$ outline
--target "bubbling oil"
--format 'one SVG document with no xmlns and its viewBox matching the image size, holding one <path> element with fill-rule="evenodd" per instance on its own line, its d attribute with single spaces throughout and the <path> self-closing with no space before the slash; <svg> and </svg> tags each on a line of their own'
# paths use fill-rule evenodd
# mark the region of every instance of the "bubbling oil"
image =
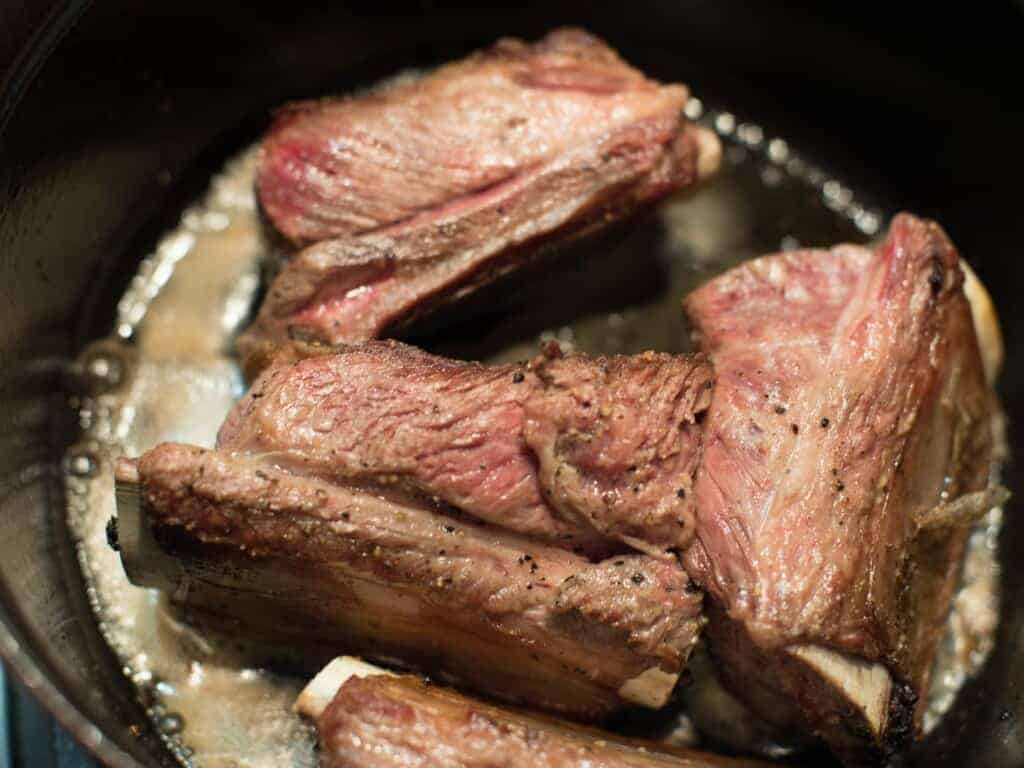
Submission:
<svg viewBox="0 0 1024 768">
<path fill-rule="evenodd" d="M 314 768 L 315 732 L 292 712 L 292 702 L 305 681 L 260 668 L 243 648 L 206 637 L 174 619 L 158 593 L 130 585 L 108 540 L 107 522 L 115 512 L 112 466 L 118 455 L 136 456 L 164 440 L 212 446 L 220 423 L 245 386 L 231 351 L 233 337 L 250 314 L 258 291 L 260 263 L 271 254 L 262 236 L 253 189 L 257 150 L 248 148 L 213 178 L 204 200 L 184 211 L 179 224 L 146 259 L 120 302 L 112 336 L 85 349 L 79 363 L 87 394 L 74 398 L 84 438 L 67 454 L 68 520 L 99 626 L 170 750 L 183 765 L 198 768 Z M 847 187 L 793 153 L 788 144 L 727 112 L 706 113 L 699 99 L 690 99 L 686 115 L 716 129 L 726 147 L 721 174 L 693 198 L 665 203 L 654 217 L 599 248 L 551 265 L 544 278 L 502 293 L 488 311 L 416 341 L 437 352 L 494 361 L 530 359 L 544 338 L 590 353 L 633 353 L 651 349 L 673 352 L 688 350 L 691 338 L 678 301 L 695 286 L 736 263 L 765 252 L 845 241 L 864 242 L 877 234 L 883 214 L 861 203 Z M 998 565 L 994 554 L 1002 512 L 997 509 L 971 534 L 961 587 L 956 595 L 934 679 L 924 727 L 931 728 L 951 704 L 960 686 L 982 665 L 992 646 L 997 620 Z M 696 745 L 701 737 L 684 713 L 669 731 L 675 744 Z M 761 743 L 767 753 L 780 754 L 784 745 Z"/>
</svg>

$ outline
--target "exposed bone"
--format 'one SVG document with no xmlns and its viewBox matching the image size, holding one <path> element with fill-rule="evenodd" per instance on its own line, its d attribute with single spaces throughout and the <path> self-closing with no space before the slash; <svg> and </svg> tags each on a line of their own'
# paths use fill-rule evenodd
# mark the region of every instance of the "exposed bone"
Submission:
<svg viewBox="0 0 1024 768">
<path fill-rule="evenodd" d="M 293 707 L 296 712 L 312 719 L 317 719 L 333 699 L 339 689 L 350 679 L 354 677 L 362 678 L 377 675 L 393 675 L 388 671 L 351 656 L 343 656 L 335 659 L 323 668 L 302 690 Z"/>
<path fill-rule="evenodd" d="M 652 667 L 622 685 L 619 690 L 619 695 L 625 700 L 652 709 L 659 709 L 665 705 L 672 693 L 679 678 L 679 674 L 668 673 L 656 667 Z"/>
<path fill-rule="evenodd" d="M 961 259 L 960 263 L 965 279 L 963 289 L 970 306 L 973 320 L 988 384 L 994 385 L 1002 368 L 1004 357 L 1004 344 L 998 316 L 992 299 L 984 285 L 965 260 Z"/>
<path fill-rule="evenodd" d="M 804 645 L 790 648 L 789 653 L 815 672 L 822 683 L 832 687 L 838 700 L 848 704 L 850 712 L 857 719 L 861 718 L 874 743 L 881 744 L 886 729 L 892 693 L 892 680 L 884 665 L 854 658 L 820 646 Z M 847 722 L 843 726 L 856 728 L 855 724 Z"/>
<path fill-rule="evenodd" d="M 172 598 L 187 586 L 188 581 L 181 563 L 166 553 L 154 540 L 150 526 L 145 517 L 137 470 L 131 462 L 122 461 L 119 465 L 118 476 L 115 485 L 119 549 L 123 566 L 128 577 L 134 584 L 167 592 Z"/>
</svg>

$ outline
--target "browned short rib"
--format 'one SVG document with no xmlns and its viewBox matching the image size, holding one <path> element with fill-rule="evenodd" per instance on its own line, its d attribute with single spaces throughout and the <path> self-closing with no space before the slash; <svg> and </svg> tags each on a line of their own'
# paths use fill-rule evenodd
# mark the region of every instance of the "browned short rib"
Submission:
<svg viewBox="0 0 1024 768">
<path fill-rule="evenodd" d="M 625 63 L 605 43 L 579 30 L 562 29 L 531 45 L 510 39 L 422 77 L 402 80 L 359 96 L 296 104 L 282 110 L 263 142 L 257 183 L 261 205 L 275 228 L 304 249 L 288 261 L 270 287 L 257 319 L 238 343 L 250 373 L 263 365 L 268 350 L 291 339 L 350 342 L 379 337 L 395 324 L 445 298 L 457 296 L 520 266 L 544 245 L 598 229 L 696 182 L 716 169 L 721 148 L 712 133 L 687 123 L 681 112 L 688 95 L 684 85 L 659 85 Z"/>
<path fill-rule="evenodd" d="M 664 705 L 699 633 L 701 601 L 678 561 L 626 554 L 599 563 L 519 535 L 465 521 L 378 492 L 366 493 L 279 469 L 271 458 L 164 443 L 135 460 L 123 460 L 117 469 L 120 543 L 126 571 L 134 583 L 161 588 L 194 622 L 228 630 L 235 638 L 273 642 L 321 660 L 343 651 L 399 662 L 505 700 L 544 708 L 579 718 L 598 718 L 625 704 Z"/>
<path fill-rule="evenodd" d="M 986 385 L 957 253 L 938 225 L 901 214 L 877 249 L 847 246 L 774 255 L 747 263 L 708 283 L 685 300 L 687 310 L 716 369 L 715 393 L 706 417 L 703 462 L 697 476 L 697 537 L 687 559 L 688 570 L 712 597 L 709 636 L 723 676 L 762 715 L 783 726 L 803 720 L 850 762 L 874 761 L 912 736 L 949 600 L 964 541 L 965 527 L 934 525 L 933 508 L 985 487 L 989 472 L 991 394 Z"/>
<path fill-rule="evenodd" d="M 767 764 L 626 739 L 603 732 L 496 707 L 409 676 L 396 676 L 352 658 L 338 658 L 320 672 L 297 699 L 296 710 L 317 722 L 322 768 L 397 768 L 414 765 L 480 768 L 499 765 L 526 768 L 767 768 Z"/>
</svg>

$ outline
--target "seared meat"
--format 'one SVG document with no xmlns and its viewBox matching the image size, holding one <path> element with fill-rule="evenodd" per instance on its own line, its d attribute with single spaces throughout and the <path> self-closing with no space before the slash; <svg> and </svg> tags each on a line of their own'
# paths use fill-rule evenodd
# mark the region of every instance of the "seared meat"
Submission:
<svg viewBox="0 0 1024 768">
<path fill-rule="evenodd" d="M 912 737 L 972 511 L 989 505 L 992 394 L 986 383 L 957 254 L 938 226 L 900 215 L 877 250 L 848 246 L 765 257 L 730 271 L 693 294 L 685 304 L 717 373 L 701 358 L 645 354 L 630 358 L 562 357 L 553 349 L 526 366 L 489 367 L 440 359 L 393 342 L 370 342 L 337 350 L 297 346 L 265 372 L 222 427 L 217 452 L 165 445 L 120 468 L 121 485 L 141 486 L 146 508 L 144 527 L 175 560 L 132 566 L 145 584 L 147 567 L 163 569 L 164 588 L 195 615 L 262 637 L 333 653 L 340 647 L 410 664 L 492 695 L 580 717 L 600 717 L 628 700 L 658 707 L 666 700 L 702 625 L 700 599 L 667 551 L 687 546 L 696 511 L 696 538 L 684 555 L 689 575 L 711 595 L 709 638 L 722 679 L 773 726 L 819 734 L 848 764 L 876 763 Z M 588 560 L 624 543 L 647 553 Z"/>
<path fill-rule="evenodd" d="M 679 607 L 687 605 L 686 615 L 697 617 L 701 599 L 697 590 L 684 579 L 684 588 L 691 591 L 686 599 L 678 595 L 679 578 L 675 562 L 668 562 L 642 555 L 621 555 L 584 568 L 569 576 L 561 584 L 553 607 L 560 617 L 559 623 L 573 622 L 582 628 L 592 627 L 594 633 L 609 626 L 623 634 L 632 650 L 652 656 L 658 655 L 663 648 L 690 650 L 696 638 L 695 623 L 691 621 L 681 623 Z"/>
<path fill-rule="evenodd" d="M 703 358 L 648 353 L 622 358 L 560 357 L 552 349 L 528 366 L 485 366 L 440 358 L 394 342 L 373 342 L 268 368 L 227 418 L 218 438 L 219 448 L 265 456 L 294 473 L 441 502 L 487 522 L 593 553 L 609 552 L 617 539 L 654 553 L 688 544 L 693 532 L 692 478 L 700 456 L 700 434 L 694 420 L 709 402 L 713 371 Z"/>
<path fill-rule="evenodd" d="M 238 343 L 251 372 L 261 366 L 266 350 L 292 337 L 336 343 L 369 340 L 440 297 L 468 290 L 522 263 L 539 245 L 601 227 L 698 180 L 716 169 L 720 148 L 713 134 L 686 123 L 681 111 L 688 97 L 685 86 L 662 86 L 626 64 L 604 43 L 579 30 L 558 30 L 532 46 L 512 39 L 420 78 L 386 86 L 359 97 L 295 104 L 282 112 L 263 142 L 258 184 L 260 203 L 272 223 L 297 245 L 311 245 L 290 260 L 272 284 L 256 321 Z"/>
<path fill-rule="evenodd" d="M 915 703 L 924 692 L 964 541 L 965 530 L 932 525 L 931 509 L 987 486 L 990 455 L 990 402 L 956 251 L 938 225 L 902 215 L 895 218 L 884 242 L 874 250 L 851 246 L 770 256 L 739 266 L 693 293 L 685 305 L 716 368 L 716 391 L 704 425 L 703 461 L 696 480 L 697 534 L 686 567 L 714 600 L 709 635 L 722 672 L 736 692 L 770 720 L 787 726 L 802 718 L 850 762 L 872 761 L 913 734 Z M 855 687 L 868 698 L 850 698 Z"/>
<path fill-rule="evenodd" d="M 346 488 L 278 468 L 274 457 L 244 455 L 165 443 L 134 461 L 122 461 L 117 471 L 123 530 L 141 530 L 137 537 L 156 537 L 153 557 L 123 551 L 129 576 L 138 583 L 159 585 L 197 620 L 232 629 L 234 634 L 301 648 L 315 655 L 354 651 L 379 659 L 395 659 L 500 698 L 554 710 L 579 718 L 597 718 L 628 702 L 660 707 L 668 697 L 700 630 L 701 595 L 691 588 L 679 562 L 634 554 L 596 564 L 570 552 L 518 535 L 466 522 L 408 502 Z M 140 519 L 126 522 L 125 492 L 141 491 Z"/>
<path fill-rule="evenodd" d="M 526 402 L 524 436 L 539 460 L 539 474 L 546 496 L 565 517 L 583 519 L 599 530 L 643 550 L 688 545 L 693 529 L 692 480 L 700 459 L 701 435 L 695 419 L 710 405 L 713 370 L 700 356 L 684 357 L 650 352 L 635 356 L 592 359 L 581 355 L 544 360 L 532 366 L 541 386 Z"/>
<path fill-rule="evenodd" d="M 395 676 L 353 659 L 337 659 L 325 668 L 301 694 L 295 708 L 316 720 L 321 744 L 321 768 L 404 768 L 414 766 L 435 766 L 447 768 L 492 768 L 499 765 L 520 768 L 701 768 L 754 768 L 762 764 L 686 750 L 656 751 L 657 745 L 628 741 L 609 734 L 502 709 L 408 676 Z"/>
<path fill-rule="evenodd" d="M 600 177 L 601 170 L 573 164 L 588 155 L 601 160 L 601 153 L 628 155 L 633 162 L 627 192 L 639 199 L 658 196 L 693 181 L 697 173 L 693 133 L 685 131 L 681 111 L 689 95 L 684 85 L 659 85 L 625 63 L 610 47 L 582 30 L 560 28 L 532 45 L 509 37 L 484 50 L 418 78 L 405 78 L 360 96 L 296 103 L 283 108 L 263 141 L 257 183 L 260 203 L 276 229 L 299 245 L 436 221 L 452 210 L 472 208 L 486 197 L 502 198 L 522 180 L 532 185 L 550 173 Z"/>
</svg>

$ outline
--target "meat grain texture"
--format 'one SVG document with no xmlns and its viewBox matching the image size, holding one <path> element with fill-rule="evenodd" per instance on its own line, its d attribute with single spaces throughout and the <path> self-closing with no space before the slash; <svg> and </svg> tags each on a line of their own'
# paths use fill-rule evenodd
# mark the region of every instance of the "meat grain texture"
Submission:
<svg viewBox="0 0 1024 768">
<path fill-rule="evenodd" d="M 704 424 L 704 453 L 696 484 L 698 534 L 686 560 L 689 571 L 713 598 L 709 634 L 722 671 L 735 690 L 768 719 L 788 727 L 801 717 L 854 761 L 875 758 L 858 753 L 863 735 L 835 733 L 835 712 L 794 709 L 793 702 L 808 703 L 808 690 L 785 660 L 785 649 L 815 645 L 885 666 L 895 683 L 888 713 L 887 743 L 865 745 L 868 752 L 893 750 L 912 734 L 916 699 L 924 692 L 964 544 L 966 528 L 920 531 L 918 521 L 937 504 L 986 487 L 990 464 L 992 396 L 985 382 L 957 253 L 938 225 L 900 214 L 877 249 L 847 246 L 774 255 L 749 262 L 708 283 L 685 300 L 687 311 L 716 370 L 716 390 Z"/>
<path fill-rule="evenodd" d="M 631 357 L 562 356 L 553 347 L 526 366 L 487 366 L 441 358 L 395 342 L 370 342 L 268 368 L 227 418 L 218 437 L 218 448 L 267 456 L 290 471 L 366 488 L 382 488 L 450 506 L 486 522 L 598 555 L 628 544 L 656 555 L 688 545 L 693 533 L 693 476 L 699 461 L 701 441 L 697 419 L 710 403 L 713 371 L 702 357 L 646 353 Z"/>
<path fill-rule="evenodd" d="M 716 169 L 721 148 L 712 134 L 687 123 L 681 112 L 689 94 L 684 86 L 658 84 L 631 67 L 603 42 L 580 30 L 561 29 L 530 45 L 513 38 L 421 77 L 384 86 L 360 96 L 294 104 L 281 111 L 262 144 L 257 183 L 260 203 L 270 222 L 297 246 L 308 246 L 290 259 L 270 286 L 256 321 L 238 342 L 251 373 L 264 365 L 270 350 L 291 338 L 336 343 L 370 340 L 442 298 L 460 294 L 522 264 L 543 245 L 596 229 L 692 184 Z"/>
</svg>

